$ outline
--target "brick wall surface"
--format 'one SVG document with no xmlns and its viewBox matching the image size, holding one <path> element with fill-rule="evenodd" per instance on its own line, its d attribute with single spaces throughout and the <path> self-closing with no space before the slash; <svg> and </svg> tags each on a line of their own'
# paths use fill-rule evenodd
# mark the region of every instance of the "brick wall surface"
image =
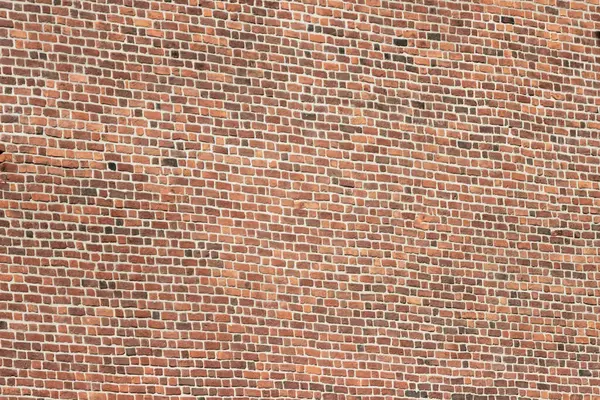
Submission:
<svg viewBox="0 0 600 400">
<path fill-rule="evenodd" d="M 576 1 L 296 0 L 292 1 L 126 0 L 0 0 L 0 390 L 1 399 L 145 400 L 288 399 L 600 399 L 600 155 L 600 4 L 598 0 Z"/>
</svg>

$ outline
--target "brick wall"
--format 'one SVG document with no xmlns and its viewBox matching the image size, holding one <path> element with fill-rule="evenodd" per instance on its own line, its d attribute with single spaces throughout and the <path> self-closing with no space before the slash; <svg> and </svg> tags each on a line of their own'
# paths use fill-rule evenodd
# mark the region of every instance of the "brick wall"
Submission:
<svg viewBox="0 0 600 400">
<path fill-rule="evenodd" d="M 600 3 L 596 1 L 469 1 L 297 0 L 293 1 L 123 0 L 0 0 L 0 330 L 0 398 L 5 399 L 143 400 L 290 399 L 600 399 L 600 254 Z"/>
</svg>

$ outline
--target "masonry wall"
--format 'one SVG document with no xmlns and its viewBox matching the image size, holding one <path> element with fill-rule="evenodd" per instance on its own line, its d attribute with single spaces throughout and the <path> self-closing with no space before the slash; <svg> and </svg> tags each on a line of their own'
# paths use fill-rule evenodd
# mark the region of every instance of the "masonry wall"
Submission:
<svg viewBox="0 0 600 400">
<path fill-rule="evenodd" d="M 318 0 L 276 1 L 0 0 L 0 122 L 2 143 L 0 207 L 0 398 L 5 399 L 149 400 L 284 399 L 600 399 L 600 254 L 600 3 L 593 1 L 448 1 Z"/>
</svg>

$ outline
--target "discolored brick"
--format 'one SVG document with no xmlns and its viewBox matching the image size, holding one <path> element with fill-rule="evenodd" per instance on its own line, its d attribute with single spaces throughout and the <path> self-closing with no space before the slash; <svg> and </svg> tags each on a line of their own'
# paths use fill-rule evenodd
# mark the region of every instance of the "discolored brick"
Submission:
<svg viewBox="0 0 600 400">
<path fill-rule="evenodd" d="M 393 42 L 395 46 L 399 46 L 404 47 L 408 45 L 408 40 L 403 38 L 394 38 Z"/>
</svg>

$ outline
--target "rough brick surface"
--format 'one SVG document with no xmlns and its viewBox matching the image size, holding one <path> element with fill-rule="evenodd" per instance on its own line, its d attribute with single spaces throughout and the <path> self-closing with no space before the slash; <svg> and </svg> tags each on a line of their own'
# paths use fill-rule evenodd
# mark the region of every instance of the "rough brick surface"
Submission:
<svg viewBox="0 0 600 400">
<path fill-rule="evenodd" d="M 294 399 L 600 399 L 600 111 L 600 6 L 598 1 L 395 1 L 373 0 L 218 1 L 203 0 L 0 0 L 0 314 L 0 398 L 7 399 L 139 400 Z"/>
</svg>

